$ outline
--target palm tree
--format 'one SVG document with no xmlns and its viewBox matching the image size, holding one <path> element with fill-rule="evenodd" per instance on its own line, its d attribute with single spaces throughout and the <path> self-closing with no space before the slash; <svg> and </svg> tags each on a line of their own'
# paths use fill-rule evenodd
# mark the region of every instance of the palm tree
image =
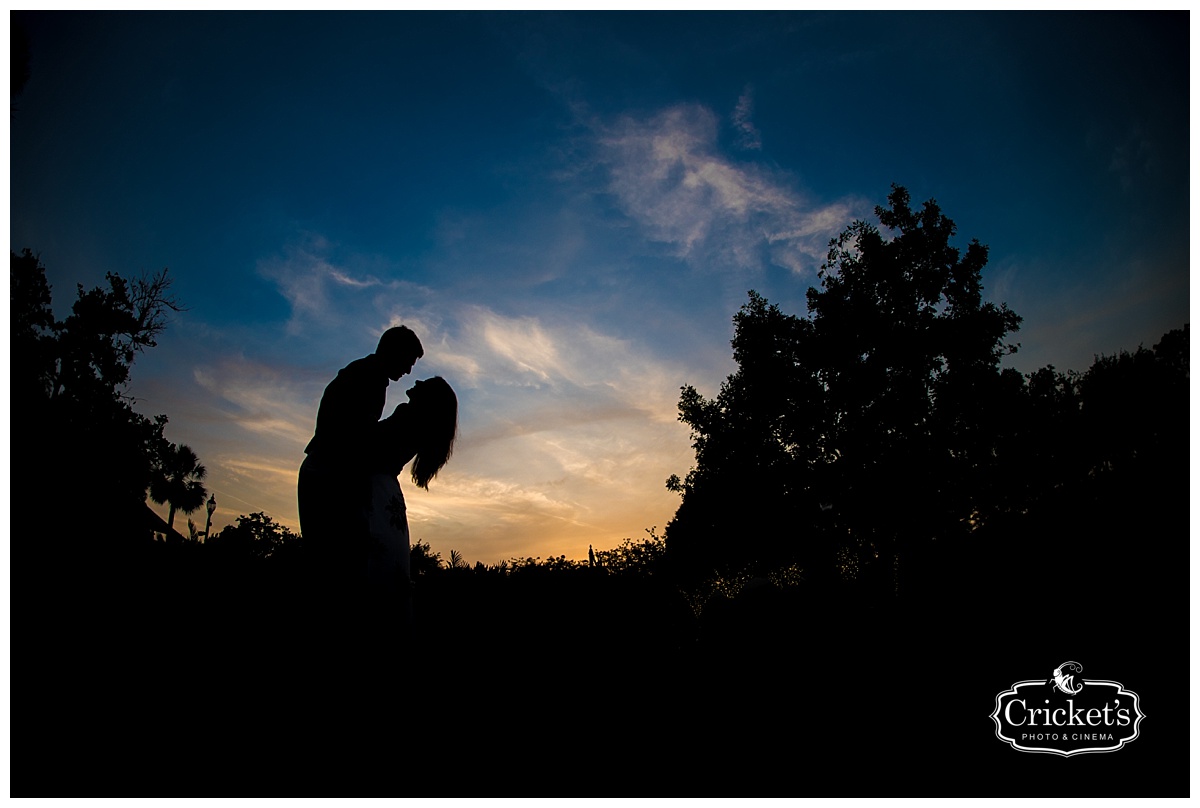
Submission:
<svg viewBox="0 0 1200 808">
<path fill-rule="evenodd" d="M 171 444 L 161 455 L 149 492 L 151 499 L 158 504 L 169 504 L 168 528 L 173 528 L 173 520 L 177 509 L 189 515 L 205 503 L 207 492 L 202 482 L 207 470 L 189 446 Z"/>
</svg>

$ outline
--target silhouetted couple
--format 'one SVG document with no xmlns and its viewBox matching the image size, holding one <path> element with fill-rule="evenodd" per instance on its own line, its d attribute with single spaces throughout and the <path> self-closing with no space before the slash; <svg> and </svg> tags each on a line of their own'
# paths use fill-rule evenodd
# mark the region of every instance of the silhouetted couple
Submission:
<svg viewBox="0 0 1200 808">
<path fill-rule="evenodd" d="M 319 406 L 314 434 L 299 472 L 298 499 L 302 536 L 312 561 L 312 604 L 329 640 L 388 649 L 411 623 L 410 552 L 406 506 L 397 476 L 412 459 L 411 478 L 424 489 L 447 461 L 452 451 L 457 425 L 457 397 L 441 376 L 417 382 L 407 391 L 409 402 L 399 404 L 388 418 L 382 420 L 388 383 L 410 372 L 424 352 L 417 335 L 405 326 L 385 330 L 374 353 L 344 366 L 326 388 Z"/>
</svg>

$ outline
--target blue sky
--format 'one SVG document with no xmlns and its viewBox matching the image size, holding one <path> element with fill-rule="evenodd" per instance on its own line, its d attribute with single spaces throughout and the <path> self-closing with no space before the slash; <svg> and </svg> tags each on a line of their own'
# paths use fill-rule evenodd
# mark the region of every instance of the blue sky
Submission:
<svg viewBox="0 0 1200 808">
<path fill-rule="evenodd" d="M 679 501 L 663 482 L 691 465 L 690 439 L 675 410 L 681 384 L 713 396 L 732 365 L 731 318 L 751 288 L 798 315 L 831 236 L 884 201 L 892 182 L 907 186 L 916 201 L 935 198 L 958 226 L 960 247 L 976 237 L 991 248 L 985 290 L 1024 317 L 1014 368 L 1087 369 L 1094 355 L 1147 345 L 1189 320 L 1189 20 L 1186 13 L 669 12 L 45 13 L 23 17 L 32 45 L 31 78 L 10 116 L 10 248 L 40 252 L 63 317 L 79 283 L 91 288 L 110 270 L 129 275 L 168 267 L 186 311 L 175 317 L 158 347 L 137 359 L 131 389 L 143 412 L 168 414 L 168 438 L 191 445 L 207 465 L 219 504 L 215 526 L 259 510 L 296 529 L 295 479 L 323 387 L 344 364 L 371 351 L 384 327 L 405 322 L 427 347 L 411 378 L 444 375 L 460 395 L 460 443 L 451 462 L 426 493 L 406 485 L 413 537 L 491 564 L 516 555 L 581 557 L 667 523 Z M 408 377 L 389 391 L 389 408 L 403 400 Z"/>
</svg>

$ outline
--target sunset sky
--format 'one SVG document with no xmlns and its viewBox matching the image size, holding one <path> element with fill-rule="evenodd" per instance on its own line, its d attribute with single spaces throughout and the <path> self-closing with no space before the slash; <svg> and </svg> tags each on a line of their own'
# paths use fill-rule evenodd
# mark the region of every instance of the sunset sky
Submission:
<svg viewBox="0 0 1200 808">
<path fill-rule="evenodd" d="M 681 384 L 713 396 L 733 368 L 731 318 L 753 288 L 790 313 L 801 314 L 831 237 L 884 202 L 893 182 L 907 186 L 916 202 L 934 197 L 958 226 L 960 247 L 976 237 L 991 248 L 985 291 L 1024 317 L 1013 367 L 1087 370 L 1095 354 L 1150 345 L 1189 320 L 1189 17 L 1183 13 L 698 13 L 273 12 L 43 13 L 22 15 L 32 48 L 31 77 L 10 116 L 10 249 L 39 252 L 54 292 L 56 314 L 66 317 L 78 284 L 91 289 L 110 271 L 130 276 L 167 267 L 186 311 L 174 316 L 158 346 L 137 359 L 130 388 L 142 413 L 168 415 L 167 438 L 197 451 L 219 504 L 215 528 L 258 510 L 298 530 L 295 482 L 323 388 L 343 365 L 372 351 L 384 327 L 404 322 L 424 341 L 426 357 L 389 392 L 388 413 L 415 379 L 442 374 L 460 394 L 460 436 L 455 455 L 426 493 L 403 477 L 413 538 L 488 564 L 516 556 L 581 557 L 667 523 L 680 500 L 663 483 L 692 465 L 690 439 L 675 410 Z"/>
</svg>

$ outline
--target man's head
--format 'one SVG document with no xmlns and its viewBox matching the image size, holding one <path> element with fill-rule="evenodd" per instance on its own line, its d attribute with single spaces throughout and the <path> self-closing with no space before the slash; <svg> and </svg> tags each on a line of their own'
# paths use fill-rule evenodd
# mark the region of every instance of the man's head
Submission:
<svg viewBox="0 0 1200 808">
<path fill-rule="evenodd" d="M 411 371 L 416 360 L 423 356 L 423 348 L 418 338 L 413 331 L 405 326 L 398 326 L 387 329 L 381 336 L 375 354 L 383 361 L 386 374 L 393 381 L 397 380 L 403 375 Z"/>
</svg>

